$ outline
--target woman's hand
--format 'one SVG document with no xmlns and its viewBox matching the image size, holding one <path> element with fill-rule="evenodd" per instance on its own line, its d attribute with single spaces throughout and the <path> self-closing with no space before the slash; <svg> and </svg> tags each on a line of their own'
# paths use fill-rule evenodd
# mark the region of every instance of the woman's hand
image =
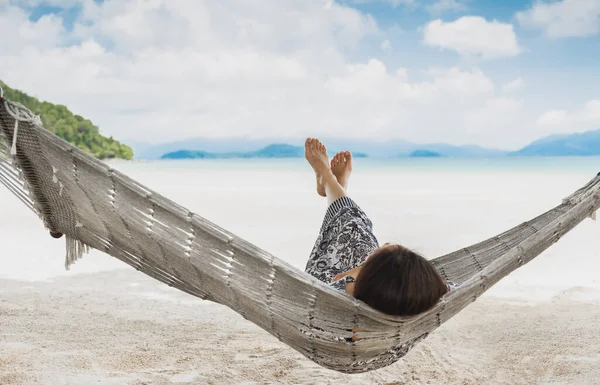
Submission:
<svg viewBox="0 0 600 385">
<path fill-rule="evenodd" d="M 339 274 L 334 277 L 333 282 L 335 282 L 345 277 L 351 276 L 355 281 L 361 269 L 361 266 L 359 266 L 355 268 Z M 345 289 L 347 294 L 351 296 L 355 295 L 354 294 L 354 289 L 355 283 L 353 282 L 346 282 Z"/>
<path fill-rule="evenodd" d="M 349 275 L 353 276 L 356 279 L 361 267 L 360 266 L 355 268 L 339 274 L 334 277 L 333 282 L 335 282 Z"/>
</svg>

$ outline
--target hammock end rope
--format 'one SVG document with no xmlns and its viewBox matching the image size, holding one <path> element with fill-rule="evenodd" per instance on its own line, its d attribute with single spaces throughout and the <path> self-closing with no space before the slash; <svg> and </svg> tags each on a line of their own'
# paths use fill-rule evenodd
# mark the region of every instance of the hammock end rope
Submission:
<svg viewBox="0 0 600 385">
<path fill-rule="evenodd" d="M 15 121 L 14 125 L 14 129 L 12 141 L 12 145 L 10 153 L 13 157 L 17 155 L 17 146 L 18 136 L 19 122 L 27 123 L 31 123 L 38 126 L 42 127 L 42 122 L 40 116 L 34 114 L 21 104 L 17 103 L 13 103 L 9 104 L 7 100 L 3 98 L 2 90 L 0 87 L 0 100 L 4 100 L 4 105 L 8 113 Z"/>
<path fill-rule="evenodd" d="M 16 156 L 17 152 L 17 141 L 19 124 L 19 120 L 16 118 L 15 117 L 15 122 L 14 129 L 12 145 L 10 153 L 12 157 Z"/>
</svg>

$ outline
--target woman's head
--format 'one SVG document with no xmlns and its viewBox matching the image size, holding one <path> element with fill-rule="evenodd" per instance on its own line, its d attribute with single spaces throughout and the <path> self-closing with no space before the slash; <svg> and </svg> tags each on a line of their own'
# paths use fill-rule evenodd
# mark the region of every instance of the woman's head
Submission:
<svg viewBox="0 0 600 385">
<path fill-rule="evenodd" d="M 393 315 L 409 316 L 418 314 L 428 310 L 436 304 L 442 296 L 448 292 L 447 284 L 432 264 L 420 255 L 400 245 L 386 245 L 374 251 L 363 265 L 356 279 L 353 296 L 370 306 L 385 313 Z"/>
</svg>

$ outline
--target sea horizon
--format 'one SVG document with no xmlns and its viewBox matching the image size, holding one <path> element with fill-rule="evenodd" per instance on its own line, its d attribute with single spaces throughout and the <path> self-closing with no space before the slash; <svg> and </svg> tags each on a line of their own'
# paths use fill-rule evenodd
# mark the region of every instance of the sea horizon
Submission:
<svg viewBox="0 0 600 385">
<path fill-rule="evenodd" d="M 592 176 L 600 173 L 600 156 L 502 156 L 500 157 L 422 157 L 408 158 L 375 157 L 355 158 L 352 163 L 356 170 L 378 168 L 417 169 L 423 172 L 434 171 L 440 168 L 447 170 L 455 168 L 460 170 L 469 169 L 490 169 L 519 172 L 529 169 L 539 169 L 545 172 L 560 171 L 571 171 L 588 172 Z M 257 158 L 177 159 L 136 159 L 128 160 L 114 159 L 106 160 L 106 163 L 112 165 L 134 163 L 152 163 L 161 168 L 178 168 L 187 169 L 198 165 L 215 166 L 229 169 L 238 167 L 242 169 L 257 166 L 278 169 L 285 167 L 309 167 L 305 159 L 298 157 L 283 157 L 281 158 Z"/>
</svg>

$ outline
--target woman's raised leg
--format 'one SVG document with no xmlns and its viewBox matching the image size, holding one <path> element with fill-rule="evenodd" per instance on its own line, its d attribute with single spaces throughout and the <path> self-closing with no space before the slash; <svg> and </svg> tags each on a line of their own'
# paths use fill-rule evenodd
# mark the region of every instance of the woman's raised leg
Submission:
<svg viewBox="0 0 600 385">
<path fill-rule="evenodd" d="M 333 173 L 336 177 L 340 185 L 347 191 L 348 189 L 348 184 L 352 171 L 352 155 L 350 151 L 343 151 L 338 153 L 331 159 L 331 169 Z"/>
<path fill-rule="evenodd" d="M 328 205 L 341 197 L 346 196 L 344 188 L 338 181 L 338 179 L 332 170 L 331 166 L 338 165 L 335 159 L 339 160 L 339 153 L 330 164 L 325 146 L 317 139 L 309 138 L 305 144 L 305 156 L 311 166 L 315 171 L 317 182 L 317 191 L 321 196 L 323 191 L 328 198 Z M 338 175 L 343 176 L 347 182 L 346 173 L 341 167 L 337 167 Z"/>
</svg>

